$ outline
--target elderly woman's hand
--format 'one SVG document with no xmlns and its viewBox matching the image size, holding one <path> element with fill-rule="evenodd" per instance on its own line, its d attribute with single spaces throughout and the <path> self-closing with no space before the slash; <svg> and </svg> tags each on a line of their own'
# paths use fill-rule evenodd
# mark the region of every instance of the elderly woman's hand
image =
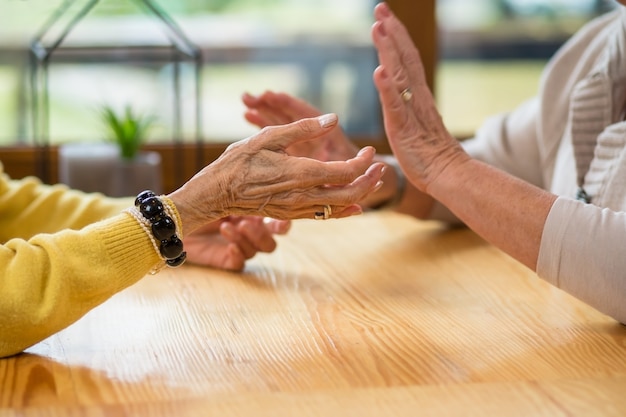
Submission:
<svg viewBox="0 0 626 417">
<path fill-rule="evenodd" d="M 290 221 L 265 218 L 258 216 L 229 216 L 201 227 L 185 237 L 184 243 L 187 254 L 187 261 L 199 265 L 212 267 L 235 271 L 243 270 L 246 261 L 260 252 L 269 253 L 275 251 L 277 244 L 273 236 L 287 233 L 291 225 Z"/>
<path fill-rule="evenodd" d="M 288 124 L 303 118 L 317 117 L 323 114 L 316 108 L 302 100 L 284 93 L 279 93 L 267 91 L 257 97 L 247 93 L 242 96 L 242 100 L 247 108 L 244 117 L 251 123 L 262 128 L 269 126 Z M 287 148 L 287 153 L 296 156 L 305 156 L 323 161 L 344 160 L 353 157 L 359 150 L 347 137 L 341 128 L 337 128 L 312 141 L 299 142 Z"/>
<path fill-rule="evenodd" d="M 469 160 L 469 156 L 463 150 L 457 141 L 447 131 L 436 108 L 435 102 L 425 80 L 424 71 L 420 56 L 406 29 L 394 15 L 386 3 L 379 3 L 375 9 L 376 21 L 372 30 L 373 40 L 379 56 L 380 66 L 375 70 L 374 77 L 383 109 L 385 128 L 390 144 L 405 174 L 414 185 L 422 191 L 428 192 L 429 185 L 451 165 Z"/>
<path fill-rule="evenodd" d="M 210 222 L 231 215 L 258 215 L 281 219 L 314 218 L 316 213 L 324 213 L 330 217 L 339 218 L 361 213 L 361 207 L 356 203 L 380 186 L 380 181 L 384 165 L 380 163 L 373 163 L 374 149 L 370 147 L 364 148 L 352 160 L 325 162 L 307 158 L 290 156 L 286 152 L 286 148 L 300 142 L 319 138 L 337 127 L 337 117 L 333 113 L 315 118 L 305 119 L 283 126 L 266 127 L 252 137 L 230 145 L 218 159 L 203 169 L 179 189 L 169 194 L 180 214 L 185 235 Z"/>
</svg>

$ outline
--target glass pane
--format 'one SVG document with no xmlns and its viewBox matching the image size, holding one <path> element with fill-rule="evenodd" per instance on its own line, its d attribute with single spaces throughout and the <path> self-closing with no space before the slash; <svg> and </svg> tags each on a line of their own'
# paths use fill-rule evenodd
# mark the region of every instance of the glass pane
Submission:
<svg viewBox="0 0 626 417">
<path fill-rule="evenodd" d="M 547 61 L 562 44 L 566 40 L 587 21 L 614 8 L 614 2 L 609 0 L 437 0 L 437 15 L 440 32 L 440 62 L 437 74 L 436 96 L 443 118 L 451 132 L 460 137 L 470 136 L 488 116 L 513 109 L 524 100 L 533 96 L 537 91 L 540 74 Z"/>
<path fill-rule="evenodd" d="M 377 61 L 369 38 L 374 0 L 270 0 L 262 2 L 250 0 L 179 0 L 155 2 L 169 13 L 192 42 L 201 48 L 204 61 L 201 72 L 202 120 L 202 135 L 206 141 L 228 142 L 245 137 L 258 130 L 243 119 L 244 107 L 239 99 L 243 92 L 260 93 L 268 89 L 288 92 L 310 101 L 325 111 L 337 112 L 343 125 L 351 135 L 380 136 L 379 106 L 371 75 Z M 82 47 L 82 55 L 56 62 L 53 53 L 49 71 L 50 117 L 49 124 L 50 140 L 54 144 L 72 141 L 101 140 L 105 133 L 99 114 L 100 106 L 122 107 L 129 105 L 143 113 L 156 115 L 158 123 L 150 133 L 150 142 L 173 141 L 173 65 L 146 63 L 131 57 L 128 62 L 101 62 L 97 47 L 104 45 L 132 46 L 158 44 L 164 36 L 152 19 L 132 0 L 101 0 L 64 40 L 63 46 Z M 0 144 L 32 143 L 32 125 L 29 117 L 28 70 L 27 51 L 30 42 L 44 23 L 64 2 L 59 0 L 0 1 L 0 94 Z M 195 140 L 194 84 L 185 80 L 194 78 L 194 67 L 182 65 L 181 86 L 183 140 Z M 78 12 L 85 3 L 78 0 L 72 6 Z"/>
</svg>

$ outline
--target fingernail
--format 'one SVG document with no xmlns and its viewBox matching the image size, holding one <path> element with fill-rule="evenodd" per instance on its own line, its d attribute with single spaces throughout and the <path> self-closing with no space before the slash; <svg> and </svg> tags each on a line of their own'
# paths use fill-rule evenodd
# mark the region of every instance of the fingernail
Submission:
<svg viewBox="0 0 626 417">
<path fill-rule="evenodd" d="M 385 68 L 381 65 L 379 65 L 376 69 L 375 71 L 380 74 L 381 79 L 387 79 L 388 77 L 388 75 Z"/>
<path fill-rule="evenodd" d="M 381 2 L 379 6 L 379 9 L 381 13 L 384 17 L 389 17 L 390 15 L 390 11 L 389 7 L 385 2 Z"/>
<path fill-rule="evenodd" d="M 332 113 L 328 114 L 326 114 L 318 117 L 318 121 L 319 121 L 321 127 L 324 128 L 334 125 L 337 122 L 338 118 L 336 114 Z"/>
<path fill-rule="evenodd" d="M 382 186 L 385 183 L 381 180 L 379 180 L 376 184 L 373 190 L 374 192 L 379 190 Z"/>
<path fill-rule="evenodd" d="M 360 156 L 371 149 L 370 145 L 360 149 L 356 156 L 358 157 Z"/>
</svg>

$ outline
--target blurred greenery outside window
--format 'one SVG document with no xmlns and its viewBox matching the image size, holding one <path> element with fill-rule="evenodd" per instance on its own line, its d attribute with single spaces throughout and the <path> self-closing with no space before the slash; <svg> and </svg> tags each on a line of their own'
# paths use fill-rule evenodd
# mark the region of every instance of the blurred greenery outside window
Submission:
<svg viewBox="0 0 626 417">
<path fill-rule="evenodd" d="M 611 0 L 437 0 L 437 18 L 439 30 L 439 62 L 436 75 L 436 96 L 443 119 L 451 132 L 458 137 L 470 137 L 488 116 L 511 110 L 537 93 L 541 73 L 548 60 L 561 45 L 584 24 L 596 16 L 612 10 L 616 3 Z"/>
<path fill-rule="evenodd" d="M 206 142 L 228 142 L 246 137 L 258 130 L 243 119 L 244 107 L 240 99 L 242 92 L 258 94 L 268 89 L 287 92 L 312 102 L 324 111 L 338 113 L 345 128 L 353 135 L 380 136 L 379 109 L 371 75 L 377 61 L 370 39 L 373 0 L 201 0 L 152 0 L 174 19 L 191 41 L 202 49 L 206 60 L 202 69 L 202 136 Z M 85 62 L 55 64 L 53 54 L 49 82 L 50 106 L 50 140 L 52 144 L 104 139 L 105 129 L 100 122 L 98 110 L 103 104 L 121 107 L 131 105 L 138 111 L 156 116 L 160 123 L 151 131 L 149 143 L 171 142 L 171 67 L 155 68 L 139 65 L 105 64 Z M 27 50 L 30 42 L 47 18 L 62 4 L 63 0 L 0 0 L 0 145 L 32 144 L 32 127 L 30 123 L 27 88 L 28 77 Z M 159 36 L 156 21 L 145 14 L 133 0 L 101 0 L 68 37 L 64 45 L 96 46 L 100 44 L 143 44 L 152 36 Z M 183 111 L 184 140 L 193 141 L 193 120 Z M 194 94 L 183 85 L 183 101 Z M 192 77 L 192 71 L 183 71 L 183 77 Z"/>
</svg>

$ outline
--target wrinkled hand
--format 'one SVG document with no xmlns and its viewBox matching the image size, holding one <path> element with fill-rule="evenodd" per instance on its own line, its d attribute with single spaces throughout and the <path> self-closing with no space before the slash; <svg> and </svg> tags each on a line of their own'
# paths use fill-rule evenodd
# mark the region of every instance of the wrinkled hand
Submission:
<svg viewBox="0 0 626 417">
<path fill-rule="evenodd" d="M 196 230 L 184 238 L 184 243 L 188 262 L 199 265 L 235 271 L 240 271 L 244 268 L 246 260 L 250 259 L 260 252 L 269 253 L 275 250 L 277 245 L 274 236 L 287 233 L 290 227 L 290 221 L 284 221 L 254 216 L 231 216 L 211 223 Z"/>
<path fill-rule="evenodd" d="M 381 65 L 375 70 L 374 77 L 383 109 L 385 128 L 392 149 L 407 177 L 419 190 L 428 192 L 428 186 L 451 164 L 466 161 L 469 157 L 445 127 L 426 82 L 423 65 L 418 51 L 414 45 L 406 29 L 385 3 L 379 3 L 375 9 L 376 21 L 372 29 L 372 35 Z M 402 93 L 407 87 L 412 93 L 412 97 L 405 102 L 402 97 Z"/>
<path fill-rule="evenodd" d="M 261 128 L 291 123 L 304 118 L 316 117 L 322 114 L 319 110 L 308 103 L 285 93 L 279 93 L 267 91 L 257 97 L 247 93 L 241 97 L 248 110 L 243 114 L 247 121 Z M 304 156 L 324 161 L 343 160 L 353 157 L 358 152 L 358 148 L 349 140 L 341 128 L 337 128 L 315 140 L 302 142 L 289 146 L 286 150 L 289 155 L 298 156 Z"/>
<path fill-rule="evenodd" d="M 289 156 L 286 151 L 288 147 L 304 141 L 317 139 L 337 127 L 337 117 L 333 113 L 316 118 L 304 119 L 287 125 L 266 127 L 254 136 L 230 145 L 218 159 L 203 169 L 180 188 L 169 195 L 178 208 L 186 234 L 210 222 L 231 215 L 257 215 L 280 219 L 314 218 L 315 212 L 324 212 L 324 206 L 331 207 L 333 219 L 362 213 L 362 209 L 357 203 L 379 187 L 384 165 L 380 163 L 373 163 L 375 151 L 372 147 L 363 148 L 355 157 L 346 161 L 335 161 L 325 162 L 309 158 Z"/>
</svg>

